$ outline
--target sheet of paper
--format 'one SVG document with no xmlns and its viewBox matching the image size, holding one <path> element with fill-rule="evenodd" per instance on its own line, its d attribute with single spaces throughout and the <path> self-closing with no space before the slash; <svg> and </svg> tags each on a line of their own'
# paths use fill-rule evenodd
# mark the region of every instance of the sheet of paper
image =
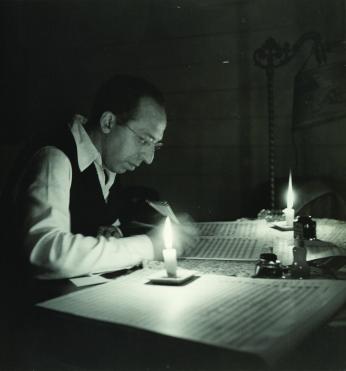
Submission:
<svg viewBox="0 0 346 371">
<path fill-rule="evenodd" d="M 307 259 L 308 261 L 334 256 L 346 256 L 346 249 L 342 247 L 337 246 L 334 244 L 329 242 L 317 240 L 312 240 L 310 241 L 306 241 L 305 245 L 307 250 Z"/>
<path fill-rule="evenodd" d="M 234 236 L 239 237 L 250 238 L 257 231 L 258 227 L 258 223 L 251 221 L 237 221 L 233 222 L 206 222 L 196 223 L 196 226 L 201 236 Z"/>
<path fill-rule="evenodd" d="M 109 282 L 109 280 L 99 275 L 89 275 L 91 276 L 86 276 L 74 278 L 71 278 L 70 280 L 74 285 L 78 287 L 87 286 L 103 283 Z"/>
<path fill-rule="evenodd" d="M 254 239 L 223 237 L 213 237 L 201 237 L 195 246 L 186 252 L 184 258 L 207 259 L 215 259 L 238 260 L 257 260 L 259 257 L 259 252 L 260 248 L 258 245 L 258 241 Z"/>
<path fill-rule="evenodd" d="M 346 281 L 318 280 L 279 280 L 240 278 L 210 275 L 203 276 L 185 286 L 173 287 L 146 284 L 147 280 L 143 278 L 143 272 L 136 272 L 109 283 L 92 287 L 38 304 L 40 307 L 102 321 L 130 326 L 172 336 L 239 351 L 254 353 L 266 360 L 268 364 L 272 364 L 287 351 L 287 344 L 293 347 L 313 329 L 328 319 L 346 300 Z"/>
<path fill-rule="evenodd" d="M 210 259 L 244 261 L 254 261 L 258 260 L 261 253 L 270 251 L 276 243 L 278 239 L 285 241 L 285 245 L 287 245 L 287 241 L 293 238 L 293 232 L 281 232 L 273 230 L 264 220 L 240 220 L 233 222 L 209 222 L 195 223 L 201 237 L 197 244 L 193 248 L 186 252 L 184 257 L 190 259 Z"/>
<path fill-rule="evenodd" d="M 339 221 L 331 219 L 316 219 L 317 225 L 316 224 L 317 233 L 317 237 L 319 240 L 331 242 L 340 247 L 346 248 L 346 221 Z"/>
<path fill-rule="evenodd" d="M 293 231 L 281 231 L 271 228 L 271 224 L 267 223 L 262 220 L 241 220 L 233 222 L 211 222 L 195 223 L 202 237 L 196 246 L 191 250 L 186 252 L 186 258 L 211 259 L 246 260 L 257 260 L 262 252 L 268 252 L 272 249 L 282 263 L 286 265 L 291 265 L 293 258 L 293 254 L 292 249 L 294 245 Z M 317 225 L 317 234 L 318 240 L 312 241 L 306 241 L 307 253 L 307 260 L 310 261 L 317 259 L 335 256 L 345 256 L 346 252 L 346 222 L 328 219 L 316 219 Z"/>
<path fill-rule="evenodd" d="M 180 223 L 179 222 L 172 209 L 168 203 L 164 201 L 154 201 L 146 200 L 147 203 L 154 209 L 161 214 L 161 215 L 170 217 L 171 220 L 176 223 Z"/>
</svg>

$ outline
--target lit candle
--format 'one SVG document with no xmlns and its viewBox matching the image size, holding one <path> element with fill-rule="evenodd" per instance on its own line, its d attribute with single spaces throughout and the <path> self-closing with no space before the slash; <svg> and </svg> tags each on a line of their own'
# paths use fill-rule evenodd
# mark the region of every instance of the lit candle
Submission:
<svg viewBox="0 0 346 371">
<path fill-rule="evenodd" d="M 293 208 L 294 200 L 294 196 L 292 184 L 292 176 L 290 171 L 289 178 L 287 194 L 287 208 L 284 209 L 286 224 L 289 227 L 293 227 L 293 222 L 295 214 L 295 212 Z"/>
<path fill-rule="evenodd" d="M 172 246 L 173 239 L 171 222 L 169 217 L 167 217 L 165 221 L 165 223 L 163 233 L 164 243 L 165 247 L 163 250 L 163 255 L 165 267 L 167 274 L 168 277 L 176 277 L 177 265 L 177 261 L 176 250 Z"/>
</svg>

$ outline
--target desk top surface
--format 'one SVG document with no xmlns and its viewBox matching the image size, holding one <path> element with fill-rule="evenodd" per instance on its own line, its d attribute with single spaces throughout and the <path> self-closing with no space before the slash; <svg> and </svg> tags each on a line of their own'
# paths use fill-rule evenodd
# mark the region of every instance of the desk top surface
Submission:
<svg viewBox="0 0 346 371">
<path fill-rule="evenodd" d="M 334 281 L 317 270 L 312 272 L 312 280 L 265 280 L 249 279 L 254 273 L 254 261 L 232 261 L 213 259 L 183 259 L 179 261 L 179 267 L 194 270 L 200 278 L 182 287 L 155 286 L 146 284 L 148 277 L 153 273 L 164 268 L 160 262 L 147 262 L 144 268 L 106 284 L 84 289 L 63 298 L 58 298 L 44 303 L 40 306 L 87 318 L 108 321 L 179 338 L 191 340 L 225 348 L 253 353 L 258 355 L 270 364 L 287 351 L 287 342 L 279 341 L 283 336 L 290 339 L 291 346 L 304 338 L 308 332 L 332 316 L 345 302 L 346 290 L 346 281 Z M 232 238 L 259 238 L 262 242 L 261 249 L 268 249 L 277 238 L 288 240 L 292 238 L 292 232 L 279 232 L 261 221 L 240 220 L 236 222 L 208 224 L 208 228 L 214 229 L 214 235 L 221 236 L 227 234 Z M 338 245 L 344 247 L 346 243 L 344 237 L 346 223 L 337 221 L 318 220 L 318 236 Z M 40 282 L 48 287 L 61 286 L 55 293 L 61 294 L 77 290 L 71 283 L 63 282 Z M 275 318 L 274 326 L 268 326 L 267 322 Z M 56 296 L 53 289 L 48 297 Z M 149 313 L 149 318 L 143 317 L 144 313 Z M 326 277 L 330 280 L 319 280 Z M 202 229 L 206 226 L 200 223 Z M 273 358 L 273 348 L 276 356 Z M 276 303 L 280 304 L 278 310 Z"/>
<path fill-rule="evenodd" d="M 147 268 L 115 280 L 110 283 L 100 285 L 39 304 L 40 307 L 99 321 L 129 326 L 157 333 L 238 351 L 256 354 L 270 363 L 275 361 L 286 351 L 286 343 L 277 339 L 289 337 L 292 345 L 300 341 L 307 333 L 327 319 L 342 305 L 346 298 L 346 281 L 252 279 L 206 274 L 183 286 L 175 287 L 148 284 L 148 277 L 153 272 Z"/>
</svg>

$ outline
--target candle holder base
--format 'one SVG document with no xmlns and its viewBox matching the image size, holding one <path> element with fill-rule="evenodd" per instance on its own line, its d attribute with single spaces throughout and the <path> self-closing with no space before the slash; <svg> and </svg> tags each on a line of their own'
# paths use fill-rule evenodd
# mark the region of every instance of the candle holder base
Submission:
<svg viewBox="0 0 346 371">
<path fill-rule="evenodd" d="M 168 277 L 167 274 L 166 270 L 161 270 L 155 273 L 149 277 L 149 283 L 155 284 L 174 285 L 180 285 L 186 283 L 194 278 L 196 272 L 194 271 L 178 268 L 177 271 L 176 277 Z"/>
<path fill-rule="evenodd" d="M 280 231 L 293 231 L 293 226 L 288 226 L 285 221 L 277 221 L 279 222 L 274 222 L 276 223 L 271 226 L 274 229 L 276 229 Z"/>
<path fill-rule="evenodd" d="M 285 216 L 282 210 L 280 209 L 263 209 L 258 213 L 257 218 L 257 219 L 261 219 L 264 220 L 269 223 L 272 223 L 285 220 Z"/>
</svg>

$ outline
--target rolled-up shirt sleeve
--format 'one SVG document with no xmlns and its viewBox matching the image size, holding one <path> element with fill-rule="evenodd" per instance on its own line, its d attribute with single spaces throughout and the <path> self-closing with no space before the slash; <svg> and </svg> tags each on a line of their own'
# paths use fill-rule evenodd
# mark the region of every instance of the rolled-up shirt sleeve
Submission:
<svg viewBox="0 0 346 371">
<path fill-rule="evenodd" d="M 71 233 L 69 205 L 70 195 L 70 189 L 72 181 L 72 168 L 68 157 L 60 150 L 54 147 L 45 147 L 35 154 L 26 171 L 29 181 L 23 183 L 21 189 L 21 211 L 23 219 L 23 241 L 27 258 L 37 271 L 37 278 L 48 279 L 66 278 L 86 274 L 110 271 L 129 267 L 139 264 L 145 259 L 153 259 L 153 247 L 149 238 L 145 235 L 141 235 L 117 239 L 113 237 L 106 238 L 102 236 L 96 237 Z"/>
</svg>

